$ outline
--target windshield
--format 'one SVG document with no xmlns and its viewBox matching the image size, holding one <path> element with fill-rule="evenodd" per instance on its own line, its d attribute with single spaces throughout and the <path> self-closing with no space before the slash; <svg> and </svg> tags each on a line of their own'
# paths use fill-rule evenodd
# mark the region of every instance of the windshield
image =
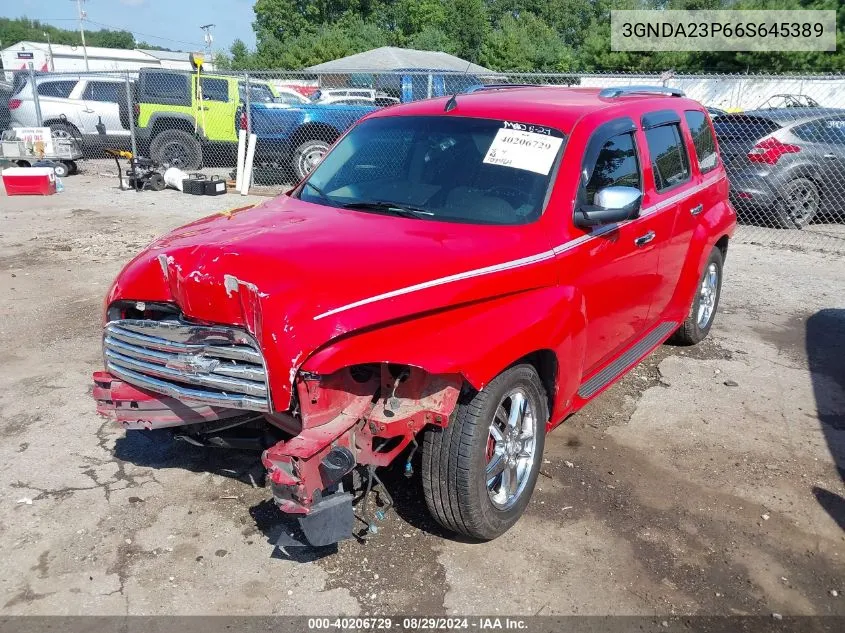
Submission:
<svg viewBox="0 0 845 633">
<path fill-rule="evenodd" d="M 514 122 L 451 116 L 418 117 L 414 116 L 392 116 L 366 120 L 351 130 L 313 171 L 298 193 L 300 199 L 318 204 L 356 208 L 363 211 L 389 213 L 416 218 L 470 223 L 511 225 L 531 222 L 541 215 L 555 165 L 561 152 L 564 136 L 555 129 Z"/>
</svg>

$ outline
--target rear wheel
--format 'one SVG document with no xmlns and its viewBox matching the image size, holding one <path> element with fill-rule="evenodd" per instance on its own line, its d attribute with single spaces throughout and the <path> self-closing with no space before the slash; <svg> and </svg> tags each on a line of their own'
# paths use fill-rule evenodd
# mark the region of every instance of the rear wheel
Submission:
<svg viewBox="0 0 845 633">
<path fill-rule="evenodd" d="M 72 124 L 64 122 L 56 122 L 49 125 L 52 137 L 56 139 L 70 139 L 74 140 L 78 143 L 82 143 L 82 136 L 78 129 Z"/>
<path fill-rule="evenodd" d="M 329 141 L 315 138 L 305 141 L 296 148 L 293 153 L 292 159 L 294 174 L 298 182 L 305 179 L 308 175 L 328 151 L 331 145 Z"/>
<path fill-rule="evenodd" d="M 516 523 L 530 500 L 542 461 L 546 424 L 549 417 L 546 394 L 539 376 L 532 365 L 517 365 L 503 372 L 469 400 L 459 403 L 447 428 L 433 428 L 426 431 L 423 446 L 423 486 L 427 507 L 436 521 L 448 529 L 477 539 L 490 540 L 501 535 Z"/>
<path fill-rule="evenodd" d="M 820 205 L 820 194 L 817 186 L 813 181 L 803 178 L 796 178 L 785 185 L 777 209 L 776 217 L 779 227 L 787 229 L 801 229 L 809 225 L 817 215 Z"/>
<path fill-rule="evenodd" d="M 67 166 L 69 171 L 69 175 L 75 175 L 79 172 L 78 165 L 75 161 L 69 160 L 71 161 L 64 161 Z"/>
<path fill-rule="evenodd" d="M 708 334 L 715 317 L 720 296 L 723 266 L 723 256 L 721 251 L 718 247 L 714 247 L 707 261 L 688 315 L 681 327 L 673 335 L 670 342 L 682 345 L 693 345 L 702 341 Z"/>
<path fill-rule="evenodd" d="M 158 163 L 188 171 L 201 168 L 202 159 L 202 148 L 196 137 L 184 130 L 174 129 L 163 131 L 156 135 L 150 146 L 150 154 L 152 159 Z"/>
</svg>

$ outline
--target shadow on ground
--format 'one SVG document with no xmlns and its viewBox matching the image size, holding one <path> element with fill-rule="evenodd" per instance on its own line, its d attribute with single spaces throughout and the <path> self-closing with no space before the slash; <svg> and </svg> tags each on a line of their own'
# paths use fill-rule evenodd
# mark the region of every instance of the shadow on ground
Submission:
<svg viewBox="0 0 845 633">
<path fill-rule="evenodd" d="M 185 442 L 175 440 L 167 430 L 130 430 L 116 440 L 114 454 L 116 458 L 139 466 L 157 469 L 168 468 L 182 469 L 196 473 L 211 473 L 231 478 L 255 486 L 262 486 L 265 472 L 258 453 L 253 452 L 194 446 Z"/>
<path fill-rule="evenodd" d="M 824 309 L 812 315 L 806 322 L 806 350 L 821 429 L 840 478 L 845 482 L 845 408 L 839 395 L 845 390 L 845 309 Z M 844 531 L 845 529 L 845 499 L 832 491 L 816 486 L 812 491 L 819 503 Z"/>
</svg>

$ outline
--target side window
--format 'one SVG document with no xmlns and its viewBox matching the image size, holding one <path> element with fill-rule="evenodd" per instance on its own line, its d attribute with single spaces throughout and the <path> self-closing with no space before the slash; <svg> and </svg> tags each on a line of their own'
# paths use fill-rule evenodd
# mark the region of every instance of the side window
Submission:
<svg viewBox="0 0 845 633">
<path fill-rule="evenodd" d="M 689 158 L 677 123 L 672 123 L 645 130 L 657 192 L 662 192 L 690 180 Z"/>
<path fill-rule="evenodd" d="M 121 103 L 121 89 L 124 85 L 114 82 L 105 82 L 89 81 L 83 95 L 83 99 L 92 101 L 117 103 Z"/>
<path fill-rule="evenodd" d="M 641 188 L 639 163 L 633 134 L 626 133 L 615 136 L 608 140 L 599 152 L 596 163 L 589 181 L 586 186 L 586 200 L 588 204 L 592 204 L 596 193 L 603 188 L 615 185 Z"/>
<path fill-rule="evenodd" d="M 717 166 L 718 159 L 715 142 L 710 125 L 704 113 L 700 111 L 693 110 L 685 112 L 685 119 L 692 136 L 693 142 L 701 173 L 709 172 Z"/>
<path fill-rule="evenodd" d="M 68 98 L 77 83 L 76 79 L 68 81 L 56 81 L 39 83 L 37 86 L 37 92 L 39 96 L 62 98 Z"/>
<path fill-rule="evenodd" d="M 229 102 L 228 89 L 228 81 L 224 79 L 219 79 L 200 77 L 200 87 L 203 99 L 212 101 Z"/>
<path fill-rule="evenodd" d="M 146 78 L 145 87 L 145 92 L 153 96 L 171 99 L 185 99 L 186 94 L 188 94 L 188 76 L 172 73 L 152 73 Z"/>
</svg>

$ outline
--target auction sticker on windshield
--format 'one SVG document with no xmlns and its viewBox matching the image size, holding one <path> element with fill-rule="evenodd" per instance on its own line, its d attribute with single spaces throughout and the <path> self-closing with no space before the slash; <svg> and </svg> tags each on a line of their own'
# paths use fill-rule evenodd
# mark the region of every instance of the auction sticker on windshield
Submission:
<svg viewBox="0 0 845 633">
<path fill-rule="evenodd" d="M 484 163 L 505 166 L 529 171 L 548 176 L 563 140 L 558 137 L 532 132 L 503 128 L 498 131 L 483 160 Z"/>
</svg>

